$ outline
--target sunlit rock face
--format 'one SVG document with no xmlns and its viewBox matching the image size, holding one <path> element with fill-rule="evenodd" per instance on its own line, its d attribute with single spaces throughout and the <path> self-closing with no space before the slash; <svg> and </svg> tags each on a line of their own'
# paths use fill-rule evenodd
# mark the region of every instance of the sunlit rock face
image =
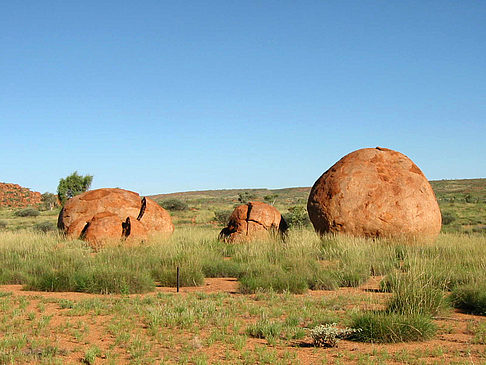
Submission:
<svg viewBox="0 0 486 365">
<path fill-rule="evenodd" d="M 236 207 L 230 217 L 227 227 L 222 230 L 220 234 L 220 239 L 230 242 L 246 241 L 261 238 L 266 238 L 271 234 L 284 235 L 287 229 L 287 225 L 280 213 L 276 208 L 268 204 L 255 201 Z"/>
<path fill-rule="evenodd" d="M 310 219 L 315 229 L 319 234 L 330 233 L 341 233 L 353 236 L 399 238 L 416 241 L 433 241 L 439 234 L 441 227 L 441 215 L 435 195 L 430 184 L 420 169 L 405 155 L 389 149 L 377 147 L 357 150 L 343 157 L 320 177 L 312 187 L 307 206 Z"/>
<path fill-rule="evenodd" d="M 156 233 L 168 235 L 173 232 L 174 227 L 169 213 L 150 198 L 141 198 L 136 192 L 115 188 L 104 188 L 86 192 L 68 200 L 58 216 L 58 228 L 66 233 L 68 237 L 85 239 L 98 248 L 108 242 L 118 242 L 122 239 L 132 242 L 136 240 L 143 240 Z"/>
</svg>

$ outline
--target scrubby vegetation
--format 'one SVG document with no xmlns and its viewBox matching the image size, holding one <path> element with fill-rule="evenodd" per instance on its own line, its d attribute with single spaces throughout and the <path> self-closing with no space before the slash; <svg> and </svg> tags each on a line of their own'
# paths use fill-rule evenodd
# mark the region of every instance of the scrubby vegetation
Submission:
<svg viewBox="0 0 486 365">
<path fill-rule="evenodd" d="M 41 211 L 38 216 L 18 217 L 15 210 L 0 210 L 0 285 L 19 284 L 25 289 L 51 293 L 26 296 L 0 289 L 0 363 L 60 363 L 74 361 L 120 363 L 152 363 L 161 360 L 170 363 L 333 363 L 337 359 L 344 363 L 416 363 L 473 361 L 480 363 L 486 360 L 484 318 L 486 314 L 486 236 L 478 227 L 484 223 L 482 192 L 475 190 L 469 185 L 469 196 L 462 192 L 451 193 L 447 191 L 437 194 L 444 214 L 444 231 L 435 244 L 423 245 L 412 243 L 330 236 L 320 238 L 305 224 L 292 224 L 286 240 L 272 239 L 229 245 L 216 240 L 221 225 L 238 201 L 238 193 L 226 202 L 217 201 L 206 204 L 212 197 L 174 198 L 187 203 L 190 209 L 170 211 L 178 228 L 170 239 L 154 238 L 137 247 L 108 247 L 95 253 L 81 240 L 67 240 L 54 229 L 58 210 Z M 390 350 L 377 343 L 411 342 L 428 340 L 441 341 L 451 333 L 469 337 L 452 350 L 435 347 L 427 350 Z M 306 201 L 286 191 L 279 191 L 277 200 L 268 191 L 252 192 L 269 198 L 285 214 L 293 213 L 298 223 Z M 204 292 L 211 279 L 222 277 L 235 284 L 231 290 L 214 293 Z M 180 269 L 181 295 L 169 294 L 176 285 L 176 267 Z M 353 329 L 342 347 L 338 341 L 341 329 Z M 340 350 L 312 348 L 316 346 L 336 346 Z M 62 291 L 89 293 L 73 296 Z M 453 310 L 479 315 L 459 314 Z M 455 321 L 443 322 L 453 316 Z"/>
<path fill-rule="evenodd" d="M 31 208 L 24 208 L 26 209 L 22 209 L 15 212 L 15 215 L 19 217 L 35 217 L 39 216 L 40 212 L 38 210 Z"/>
<path fill-rule="evenodd" d="M 70 316 L 79 313 L 98 313 L 111 318 L 103 328 L 115 338 L 120 349 L 130 349 L 129 361 L 154 359 L 154 350 L 168 333 L 204 333 L 201 348 L 216 343 L 233 344 L 233 351 L 241 354 L 250 339 L 263 339 L 268 347 L 291 346 L 300 340 L 318 346 L 335 346 L 340 336 L 340 329 L 350 328 L 351 339 L 357 343 L 420 341 L 432 338 L 440 328 L 436 321 L 437 316 L 449 316 L 453 306 L 472 313 L 484 314 L 485 254 L 486 237 L 481 236 L 442 234 L 435 245 L 421 246 L 387 241 L 328 236 L 321 239 L 309 229 L 292 230 L 285 241 L 276 239 L 228 245 L 216 240 L 218 228 L 183 228 L 176 231 L 169 240 L 155 239 L 136 247 L 108 247 L 94 254 L 82 240 L 67 240 L 56 232 L 0 232 L 0 284 L 21 284 L 25 289 L 40 291 L 75 291 L 88 293 L 121 294 L 120 299 L 93 299 L 89 302 L 58 300 L 56 305 L 69 310 Z M 159 286 L 176 286 L 176 267 L 180 267 L 182 286 L 199 286 L 202 291 L 205 278 L 230 277 L 238 281 L 235 290 L 242 295 L 196 293 L 183 297 L 176 297 L 161 293 L 138 299 L 124 295 L 152 292 Z M 391 293 L 376 302 L 373 294 L 358 289 L 341 295 L 337 288 L 348 286 L 355 287 L 380 276 L 384 277 L 381 287 Z M 97 343 L 83 348 L 80 357 L 93 362 L 100 356 L 112 356 L 105 348 L 101 355 L 95 347 Z M 481 326 L 471 327 L 471 336 L 478 344 L 483 338 Z M 10 359 L 26 362 L 29 358 L 25 353 L 12 350 Z M 0 297 L 0 306 L 14 305 L 15 301 L 7 295 Z M 145 330 L 135 335 L 129 331 L 140 320 Z M 334 328 L 336 333 L 323 331 L 311 336 L 311 328 Z M 133 354 L 141 341 L 151 345 Z M 309 290 L 328 290 L 318 295 L 308 295 Z M 52 351 L 52 357 L 62 357 L 62 350 Z M 282 353 L 273 354 L 272 363 L 282 358 Z M 245 361 L 260 361 L 248 354 Z M 36 320 L 38 314 L 25 314 Z M 33 345 L 27 342 L 19 348 Z M 236 361 L 230 356 L 228 361 Z"/>
</svg>

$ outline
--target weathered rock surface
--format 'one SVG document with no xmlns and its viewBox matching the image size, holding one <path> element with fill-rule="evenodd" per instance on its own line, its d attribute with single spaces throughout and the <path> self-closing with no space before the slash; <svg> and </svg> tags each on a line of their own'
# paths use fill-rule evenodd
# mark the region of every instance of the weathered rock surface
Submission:
<svg viewBox="0 0 486 365">
<path fill-rule="evenodd" d="M 288 227 L 285 221 L 278 210 L 272 206 L 261 202 L 253 201 L 246 204 L 241 205 L 235 208 L 229 219 L 228 226 L 220 232 L 220 238 L 228 242 L 242 241 L 260 238 L 272 233 L 284 234 Z"/>
<path fill-rule="evenodd" d="M 430 241 L 436 238 L 441 228 L 441 215 L 435 195 L 428 181 L 420 169 L 405 155 L 389 149 L 377 147 L 357 150 L 345 156 L 324 173 L 315 183 L 311 190 L 307 207 L 312 224 L 318 233 L 342 233 L 355 236 L 403 238 L 421 241 Z"/>
<path fill-rule="evenodd" d="M 154 233 L 164 233 L 169 234 L 173 232 L 174 227 L 169 213 L 150 198 L 141 198 L 137 193 L 117 188 L 106 188 L 89 191 L 74 197 L 67 201 L 60 213 L 58 219 L 58 228 L 62 230 L 71 238 L 83 238 L 98 248 L 105 242 L 112 240 L 128 239 L 133 240 L 142 240 Z"/>
<path fill-rule="evenodd" d="M 0 207 L 4 207 L 19 208 L 30 206 L 39 206 L 42 202 L 41 193 L 32 191 L 17 184 L 7 183 L 0 183 Z"/>
</svg>

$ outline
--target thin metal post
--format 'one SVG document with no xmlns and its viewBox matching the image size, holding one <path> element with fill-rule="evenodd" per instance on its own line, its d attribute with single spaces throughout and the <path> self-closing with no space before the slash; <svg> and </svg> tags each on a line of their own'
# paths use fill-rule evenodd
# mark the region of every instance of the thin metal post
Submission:
<svg viewBox="0 0 486 365">
<path fill-rule="evenodd" d="M 180 284 L 180 269 L 181 268 L 177 267 L 177 292 L 179 292 Z"/>
</svg>

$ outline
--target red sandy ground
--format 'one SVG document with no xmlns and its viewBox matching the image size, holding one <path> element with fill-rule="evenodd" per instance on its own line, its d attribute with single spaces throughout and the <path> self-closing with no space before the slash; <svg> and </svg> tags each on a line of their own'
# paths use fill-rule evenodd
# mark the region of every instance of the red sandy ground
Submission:
<svg viewBox="0 0 486 365">
<path fill-rule="evenodd" d="M 441 363 L 445 364 L 452 363 L 485 364 L 486 345 L 478 345 L 472 344 L 473 335 L 467 330 L 468 323 L 485 321 L 484 317 L 474 316 L 456 311 L 449 314 L 447 318 L 441 318 L 436 321 L 437 325 L 449 328 L 448 333 L 439 332 L 435 339 L 424 342 L 419 342 L 392 344 L 375 344 L 361 343 L 343 340 L 339 343 L 337 348 L 318 348 L 312 347 L 310 338 L 289 343 L 282 343 L 270 347 L 278 352 L 288 351 L 297 354 L 298 362 L 304 364 L 321 364 L 324 356 L 328 363 L 360 363 L 356 361 L 349 361 L 341 359 L 343 353 L 358 353 L 371 355 L 383 352 L 390 354 L 401 352 L 414 353 L 421 352 L 425 354 L 419 361 L 428 364 Z M 97 297 L 106 299 L 105 295 L 65 292 L 45 292 L 23 291 L 21 285 L 1 285 L 0 291 L 12 292 L 14 296 L 28 296 L 30 301 L 29 310 L 38 312 L 37 305 L 40 301 L 39 297 L 47 298 L 68 299 L 73 301 Z M 185 287 L 180 289 L 179 295 L 196 292 L 209 293 L 225 292 L 231 295 L 242 296 L 238 292 L 238 281 L 233 278 L 207 278 L 203 287 Z M 102 323 L 106 320 L 106 316 L 88 316 L 77 316 L 76 320 L 82 320 L 89 323 L 89 334 L 83 341 L 92 345 L 96 345 L 103 349 L 114 343 L 114 339 L 103 331 Z M 375 277 L 359 288 L 344 288 L 334 291 L 310 291 L 302 296 L 324 296 L 328 298 L 345 295 L 369 294 L 381 296 L 385 299 L 389 294 L 374 292 L 378 287 L 380 277 Z M 83 352 L 79 352 L 79 343 L 61 336 L 58 345 L 69 352 L 65 358 L 66 363 L 82 363 Z M 58 303 L 46 303 L 46 308 L 42 315 L 53 315 L 50 325 L 55 327 L 65 322 L 66 317 L 59 314 L 69 309 L 60 309 Z M 202 351 L 208 356 L 210 362 L 225 361 L 225 345 L 216 343 Z M 270 346 L 265 339 L 248 338 L 246 349 L 258 346 Z M 176 293 L 176 288 L 158 287 L 155 292 Z M 121 354 L 116 363 L 130 363 L 125 354 Z M 437 355 L 427 355 L 432 349 L 442 349 L 441 353 Z M 385 360 L 385 364 L 400 364 L 401 362 Z M 132 297 L 152 295 L 155 293 L 140 295 L 129 295 Z M 102 359 L 97 359 L 96 364 L 107 362 Z M 384 360 L 378 355 L 376 361 Z"/>
</svg>

